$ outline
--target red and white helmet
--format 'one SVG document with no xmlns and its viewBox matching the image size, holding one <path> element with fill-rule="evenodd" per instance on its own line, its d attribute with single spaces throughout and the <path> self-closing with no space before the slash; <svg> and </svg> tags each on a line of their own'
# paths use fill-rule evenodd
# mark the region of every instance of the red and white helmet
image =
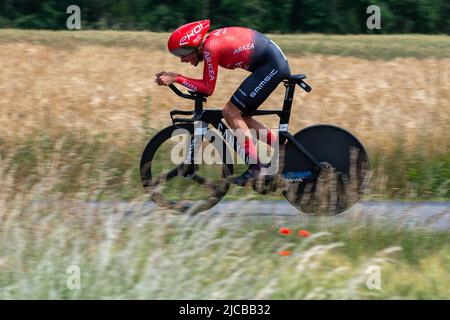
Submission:
<svg viewBox="0 0 450 320">
<path fill-rule="evenodd" d="M 210 20 L 200 20 L 202 21 L 192 22 L 184 25 L 175 30 L 170 37 L 168 41 L 168 50 L 176 56 L 181 57 L 186 56 L 194 52 L 197 47 L 201 44 L 204 37 L 208 31 L 210 27 Z"/>
</svg>

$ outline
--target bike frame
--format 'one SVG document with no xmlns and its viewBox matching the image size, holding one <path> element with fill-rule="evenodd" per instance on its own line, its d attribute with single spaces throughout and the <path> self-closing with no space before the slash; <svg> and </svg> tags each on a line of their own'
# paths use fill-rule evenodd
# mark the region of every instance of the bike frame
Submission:
<svg viewBox="0 0 450 320">
<path fill-rule="evenodd" d="M 183 93 L 173 85 L 169 87 L 179 96 L 188 99 L 195 100 L 195 110 L 191 111 L 174 110 L 170 112 L 171 119 L 174 125 L 185 123 L 193 123 L 195 130 L 191 141 L 189 153 L 187 156 L 188 162 L 193 161 L 194 157 L 196 142 L 202 141 L 210 123 L 220 133 L 224 141 L 230 142 L 230 133 L 233 138 L 232 147 L 236 153 L 242 157 L 247 165 L 249 161 L 248 157 L 243 156 L 243 147 L 237 141 L 236 137 L 223 121 L 222 110 L 212 109 L 203 109 L 203 102 L 206 102 L 206 95 L 197 92 L 189 91 L 189 95 Z M 292 142 L 296 148 L 297 148 L 314 164 L 313 169 L 314 174 L 313 179 L 319 175 L 320 171 L 320 163 L 293 135 L 289 133 L 288 128 L 292 105 L 293 98 L 295 91 L 295 85 L 297 84 L 302 87 L 308 93 L 311 89 L 302 79 L 307 76 L 297 75 L 295 79 L 283 80 L 283 83 L 286 89 L 282 110 L 256 110 L 243 112 L 242 116 L 252 116 L 277 115 L 280 119 L 278 128 L 279 134 L 279 146 L 284 145 L 288 141 Z M 175 118 L 174 115 L 192 115 L 193 117 L 188 119 L 184 118 Z"/>
</svg>

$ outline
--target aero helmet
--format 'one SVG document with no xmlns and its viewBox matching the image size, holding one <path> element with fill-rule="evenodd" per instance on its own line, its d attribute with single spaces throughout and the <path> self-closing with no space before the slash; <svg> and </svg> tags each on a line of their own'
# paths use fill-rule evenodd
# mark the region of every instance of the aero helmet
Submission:
<svg viewBox="0 0 450 320">
<path fill-rule="evenodd" d="M 175 30 L 171 35 L 168 41 L 168 50 L 176 56 L 181 57 L 186 56 L 194 52 L 196 48 L 200 45 L 204 37 L 208 31 L 210 27 L 210 20 L 200 20 L 202 21 L 192 22 L 184 25 Z"/>
</svg>

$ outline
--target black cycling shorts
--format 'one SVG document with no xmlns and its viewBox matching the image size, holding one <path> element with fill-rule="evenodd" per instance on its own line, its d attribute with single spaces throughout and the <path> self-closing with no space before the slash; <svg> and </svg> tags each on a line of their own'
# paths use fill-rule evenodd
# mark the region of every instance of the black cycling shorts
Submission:
<svg viewBox="0 0 450 320">
<path fill-rule="evenodd" d="M 264 41 L 265 48 L 259 52 L 255 59 L 255 63 L 251 67 L 253 70 L 252 74 L 248 76 L 232 96 L 231 102 L 242 111 L 251 110 L 256 110 L 276 88 L 280 82 L 290 76 L 290 70 L 288 62 L 286 58 L 278 46 L 268 39 L 264 38 L 259 41 Z"/>
</svg>

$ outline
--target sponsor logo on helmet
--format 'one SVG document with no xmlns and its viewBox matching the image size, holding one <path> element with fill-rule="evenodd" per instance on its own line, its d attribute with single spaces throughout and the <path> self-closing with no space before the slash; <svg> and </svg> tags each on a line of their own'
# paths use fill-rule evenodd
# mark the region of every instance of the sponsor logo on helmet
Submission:
<svg viewBox="0 0 450 320">
<path fill-rule="evenodd" d="M 206 64 L 207 62 L 209 77 L 210 77 L 210 81 L 212 81 L 215 79 L 215 75 L 214 68 L 213 66 L 211 57 L 209 52 L 208 51 L 204 51 L 203 53 Z"/>
<path fill-rule="evenodd" d="M 201 39 L 201 35 L 198 34 L 204 29 L 203 24 L 199 23 L 192 29 L 190 33 L 186 33 L 180 40 L 178 45 L 183 46 L 189 43 L 189 40 L 193 37 L 197 36 L 193 42 L 195 44 L 197 44 Z"/>
<path fill-rule="evenodd" d="M 193 41 L 194 45 L 195 44 L 199 43 L 202 39 L 202 37 L 200 33 L 198 36 L 197 34 L 197 36 Z"/>
<path fill-rule="evenodd" d="M 239 47 L 234 50 L 234 55 L 235 55 L 243 51 L 252 50 L 250 49 L 255 49 L 254 43 L 249 43 L 244 45 L 240 47 Z"/>
<path fill-rule="evenodd" d="M 250 93 L 250 97 L 254 98 L 257 94 L 278 72 L 278 70 L 274 69 L 264 78 L 264 80 L 260 82 L 256 88 Z"/>
</svg>

